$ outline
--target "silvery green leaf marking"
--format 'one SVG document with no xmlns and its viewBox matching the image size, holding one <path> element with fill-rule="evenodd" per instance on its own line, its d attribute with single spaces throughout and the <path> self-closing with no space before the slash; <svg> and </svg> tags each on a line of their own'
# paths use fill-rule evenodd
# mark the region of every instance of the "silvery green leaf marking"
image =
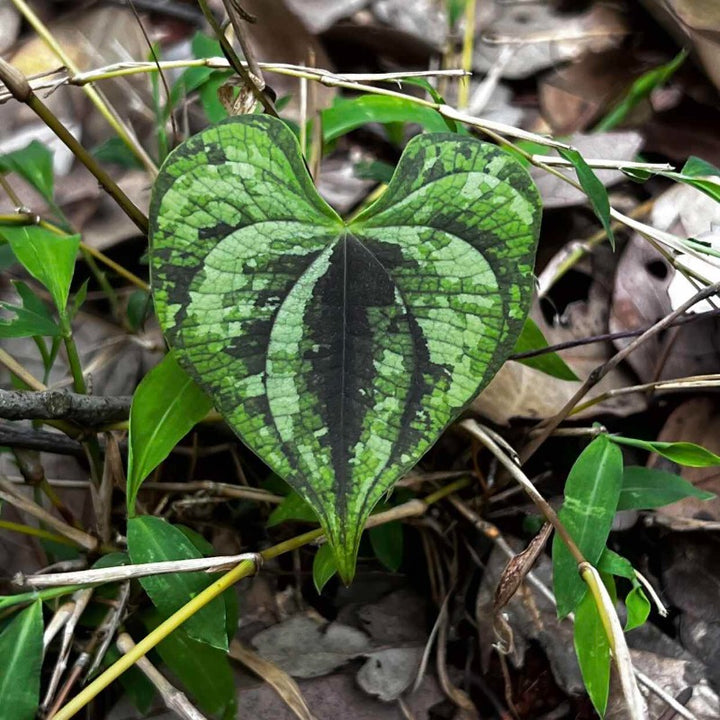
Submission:
<svg viewBox="0 0 720 720">
<path fill-rule="evenodd" d="M 154 189 L 151 209 L 152 277 L 155 304 L 162 327 L 181 364 L 208 393 L 240 438 L 313 507 L 328 535 L 342 578 L 351 579 L 362 526 L 376 502 L 425 452 L 445 428 L 492 377 L 511 350 L 523 324 L 531 295 L 534 255 L 540 220 L 540 197 L 526 172 L 517 162 L 495 146 L 452 134 L 429 134 L 412 139 L 383 197 L 347 224 L 320 198 L 305 168 L 295 137 L 281 121 L 264 116 L 235 117 L 195 135 L 172 153 L 163 166 Z"/>
</svg>

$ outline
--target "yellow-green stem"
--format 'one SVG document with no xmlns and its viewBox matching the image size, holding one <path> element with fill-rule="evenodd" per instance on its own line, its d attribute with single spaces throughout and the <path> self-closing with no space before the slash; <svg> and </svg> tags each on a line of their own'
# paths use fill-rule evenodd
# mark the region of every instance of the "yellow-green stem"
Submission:
<svg viewBox="0 0 720 720">
<path fill-rule="evenodd" d="M 74 547 L 77 547 L 77 544 L 68 538 L 48 531 L 43 529 L 9 521 L 0 520 L 0 529 L 2 529 L 27 535 Z"/>
<path fill-rule="evenodd" d="M 466 0 L 465 9 L 465 17 L 461 67 L 464 71 L 469 72 L 472 70 L 472 65 L 475 29 L 475 20 L 476 0 Z M 458 80 L 458 108 L 463 111 L 468 105 L 470 80 L 468 77 Z"/>
</svg>

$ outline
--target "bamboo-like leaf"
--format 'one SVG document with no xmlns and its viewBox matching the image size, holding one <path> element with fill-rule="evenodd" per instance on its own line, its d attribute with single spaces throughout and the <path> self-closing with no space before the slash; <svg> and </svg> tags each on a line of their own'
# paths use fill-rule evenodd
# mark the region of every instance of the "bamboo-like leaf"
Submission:
<svg viewBox="0 0 720 720">
<path fill-rule="evenodd" d="M 574 625 L 574 644 L 584 683 L 589 696 L 600 717 L 604 716 L 607 705 L 609 690 L 611 659 L 609 642 L 595 601 L 591 593 L 587 593 L 576 609 Z M 615 597 L 614 581 L 610 578 L 605 578 L 611 596 Z"/>
<path fill-rule="evenodd" d="M 573 466 L 566 482 L 564 503 L 558 515 L 588 562 L 596 564 L 604 551 L 615 513 L 622 483 L 623 460 L 621 450 L 604 435 L 599 435 L 582 453 Z M 574 610 L 588 589 L 577 572 L 577 563 L 559 536 L 555 535 L 552 548 L 553 564 L 553 577 L 558 615 L 563 617 Z"/>
<path fill-rule="evenodd" d="M 611 435 L 610 439 L 617 444 L 640 448 L 649 452 L 658 454 L 680 465 L 692 467 L 710 467 L 720 465 L 720 456 L 695 443 L 681 441 L 677 442 L 647 441 L 635 438 L 629 438 Z"/>
<path fill-rule="evenodd" d="M 31 720 L 35 717 L 39 700 L 40 682 L 43 648 L 42 602 L 38 599 L 29 607 L 18 614 L 0 635 L 0 720 Z"/>
<path fill-rule="evenodd" d="M 687 497 L 694 497 L 705 500 L 713 498 L 714 494 L 699 489 L 680 476 L 665 471 L 643 467 L 631 466 L 624 469 L 622 486 L 618 502 L 617 510 L 638 509 L 652 509 L 673 503 Z"/>
<path fill-rule="evenodd" d="M 518 361 L 530 367 L 562 380 L 577 381 L 578 377 L 557 353 L 548 353 L 542 355 L 525 358 L 519 358 Z M 527 318 L 526 322 L 513 350 L 513 355 L 519 354 L 548 347 L 547 341 L 538 326 L 531 318 Z"/>
<path fill-rule="evenodd" d="M 533 261 L 540 220 L 539 194 L 523 167 L 496 146 L 452 134 L 421 135 L 409 143 L 384 196 L 350 222 L 343 221 L 318 195 L 301 157 L 296 138 L 282 122 L 264 115 L 235 116 L 194 136 L 168 156 L 155 185 L 151 205 L 151 271 L 155 305 L 162 328 L 180 363 L 209 395 L 241 439 L 314 508 L 334 550 L 340 575 L 347 582 L 352 578 L 361 529 L 372 508 L 397 479 L 413 465 L 494 374 L 511 351 L 524 322 L 532 289 Z"/>
<path fill-rule="evenodd" d="M 610 215 L 610 204 L 606 188 L 582 156 L 576 149 L 562 149 L 557 150 L 561 156 L 573 164 L 579 183 L 587 196 L 593 209 L 601 223 L 607 235 L 609 241 L 614 250 L 615 244 Z"/>
</svg>

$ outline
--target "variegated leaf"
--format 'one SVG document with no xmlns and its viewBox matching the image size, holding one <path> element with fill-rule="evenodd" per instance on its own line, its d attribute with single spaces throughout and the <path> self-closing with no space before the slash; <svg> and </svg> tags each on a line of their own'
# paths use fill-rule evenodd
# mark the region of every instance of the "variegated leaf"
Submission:
<svg viewBox="0 0 720 720">
<path fill-rule="evenodd" d="M 208 393 L 240 438 L 308 501 L 315 510 L 335 552 L 339 573 L 347 582 L 352 576 L 362 527 L 373 506 L 401 475 L 411 467 L 494 374 L 511 350 L 525 320 L 531 292 L 534 255 L 540 220 L 540 197 L 526 172 L 515 160 L 495 146 L 452 134 L 430 134 L 417 137 L 408 144 L 384 196 L 355 218 L 346 223 L 319 196 L 306 169 L 293 133 L 280 121 L 263 115 L 239 116 L 200 132 L 173 152 L 163 166 L 154 189 L 151 210 L 151 269 L 155 306 L 166 336 L 180 363 Z"/>
</svg>

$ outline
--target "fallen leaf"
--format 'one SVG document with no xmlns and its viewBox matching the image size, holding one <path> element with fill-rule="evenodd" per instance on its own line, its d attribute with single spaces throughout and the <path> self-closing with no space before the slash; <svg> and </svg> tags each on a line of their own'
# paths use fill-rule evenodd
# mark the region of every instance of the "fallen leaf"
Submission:
<svg viewBox="0 0 720 720">
<path fill-rule="evenodd" d="M 664 317 L 697 292 L 697 288 L 672 268 L 664 257 L 643 239 L 635 237 L 628 243 L 618 264 L 609 319 L 609 330 L 614 333 L 646 328 Z M 718 333 L 720 322 L 717 318 L 706 318 L 669 329 L 650 338 L 628 356 L 627 361 L 642 382 L 651 382 L 658 379 L 678 378 L 717 372 L 720 368 L 720 344 Z M 622 349 L 634 341 L 633 337 L 614 340 L 617 349 Z M 712 306 L 699 305 L 698 311 L 711 310 Z"/>
<path fill-rule="evenodd" d="M 665 656 L 639 650 L 631 649 L 630 653 L 633 666 L 644 674 L 671 696 L 675 697 L 688 688 L 692 688 L 692 695 L 686 706 L 697 720 L 716 720 L 720 715 L 720 699 L 697 663 L 684 659 Z M 624 720 L 628 717 L 622 694 L 617 684 L 617 678 L 614 673 L 611 679 L 610 700 L 604 720 Z M 648 717 L 658 718 L 669 709 L 665 702 L 647 689 L 643 684 L 638 684 L 648 705 Z"/>
<path fill-rule="evenodd" d="M 406 717 L 396 703 L 385 703 L 369 696 L 357 687 L 353 675 L 336 674 L 298 682 L 301 692 L 318 720 L 402 720 Z M 260 720 L 296 720 L 294 716 L 268 685 L 263 685 L 253 688 L 244 688 L 238 695 L 238 716 Z M 415 720 L 431 720 L 430 708 L 443 700 L 443 695 L 433 677 L 426 677 L 418 691 L 412 694 L 404 701 Z"/>
<path fill-rule="evenodd" d="M 356 657 L 370 650 L 370 644 L 366 635 L 360 631 L 346 625 L 331 623 L 325 626 L 307 615 L 296 615 L 255 635 L 251 641 L 262 657 L 274 663 L 283 670 L 294 677 L 307 678 L 326 675 Z"/>
<path fill-rule="evenodd" d="M 309 709 L 300 689 L 293 678 L 269 661 L 264 659 L 237 640 L 233 640 L 230 645 L 229 655 L 240 662 L 270 685 L 284 701 L 288 709 L 290 709 L 299 720 L 315 720 Z"/>
<path fill-rule="evenodd" d="M 619 44 L 629 29 L 622 13 L 604 4 L 593 4 L 588 10 L 578 13 L 563 13 L 544 3 L 508 3 L 501 0 L 491 3 L 482 3 L 478 9 L 476 39 L 473 57 L 474 69 L 487 72 L 496 61 L 503 48 L 510 44 L 515 51 L 511 59 L 503 69 L 502 76 L 511 79 L 524 78 L 564 61 L 571 60 L 589 51 L 598 52 Z"/>
<path fill-rule="evenodd" d="M 442 3 L 438 3 L 433 0 L 419 0 L 409 3 L 404 0 L 375 0 L 372 5 L 372 12 L 378 20 L 402 32 L 432 44 L 439 50 L 446 38 L 447 21 Z"/>
<path fill-rule="evenodd" d="M 374 696 L 385 702 L 397 700 L 414 681 L 423 655 L 423 646 L 406 648 L 390 648 L 368 653 L 366 662 L 358 672 L 356 677 L 359 686 L 367 693 Z"/>
<path fill-rule="evenodd" d="M 288 6 L 303 22 L 309 31 L 316 34 L 328 29 L 337 21 L 343 18 L 349 17 L 354 13 L 369 4 L 370 0 L 286 0 Z"/>
<path fill-rule="evenodd" d="M 542 115 L 555 134 L 563 135 L 582 131 L 589 127 L 610 109 L 623 94 L 633 80 L 646 69 L 645 65 L 625 48 L 609 50 L 601 53 L 587 53 L 574 62 L 557 68 L 552 72 L 539 79 L 539 99 Z"/>
</svg>

